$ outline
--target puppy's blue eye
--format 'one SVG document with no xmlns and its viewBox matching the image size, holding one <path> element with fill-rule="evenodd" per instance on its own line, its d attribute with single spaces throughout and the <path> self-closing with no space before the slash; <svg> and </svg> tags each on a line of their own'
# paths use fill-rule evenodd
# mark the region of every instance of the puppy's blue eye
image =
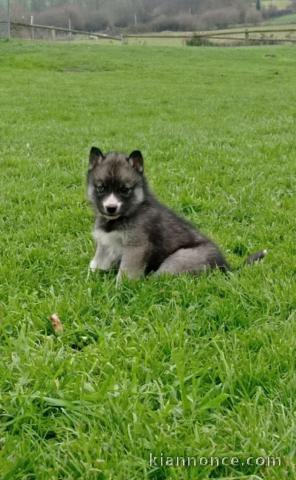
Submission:
<svg viewBox="0 0 296 480">
<path fill-rule="evenodd" d="M 119 190 L 120 194 L 124 196 L 128 196 L 131 193 L 132 189 L 125 186 L 121 186 Z"/>
<path fill-rule="evenodd" d="M 105 192 L 105 188 L 104 185 L 99 185 L 94 188 L 96 188 L 96 192 L 100 195 L 101 195 Z"/>
</svg>

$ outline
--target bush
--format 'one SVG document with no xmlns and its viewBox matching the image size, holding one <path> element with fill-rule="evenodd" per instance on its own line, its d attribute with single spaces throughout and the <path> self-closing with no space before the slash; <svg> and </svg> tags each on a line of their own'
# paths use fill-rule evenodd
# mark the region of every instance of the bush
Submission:
<svg viewBox="0 0 296 480">
<path fill-rule="evenodd" d="M 293 13 L 293 9 L 278 9 L 278 8 L 271 5 L 267 8 L 264 8 L 262 11 L 263 18 L 265 19 L 274 18 Z"/>
<path fill-rule="evenodd" d="M 252 9 L 253 10 L 249 9 L 246 14 L 245 21 L 247 24 L 257 24 L 261 22 L 262 20 L 262 13 L 258 11 Z"/>
<path fill-rule="evenodd" d="M 44 25 L 50 25 L 60 27 L 64 27 L 68 26 L 69 17 L 71 19 L 72 27 L 75 28 L 82 29 L 84 26 L 84 19 L 80 8 L 73 5 L 67 6 L 59 6 L 48 9 L 46 11 L 38 13 L 34 12 L 34 23 Z"/>
<path fill-rule="evenodd" d="M 44 25 L 51 25 L 61 27 L 67 27 L 70 18 L 72 27 L 72 28 L 76 29 L 89 30 L 87 31 L 103 30 L 108 27 L 108 20 L 99 11 L 95 11 L 84 9 L 76 5 L 55 7 L 42 12 L 34 14 L 34 22 Z"/>
<path fill-rule="evenodd" d="M 151 23 L 152 32 L 153 31 L 166 31 L 164 30 L 179 31 L 180 29 L 180 24 L 176 17 L 172 16 L 168 16 L 164 14 L 162 14 L 155 18 Z"/>
<path fill-rule="evenodd" d="M 194 34 L 190 39 L 186 40 L 186 45 L 189 46 L 211 46 L 213 45 L 209 39 L 205 37 L 202 37 L 196 34 Z"/>
<path fill-rule="evenodd" d="M 217 28 L 225 28 L 231 25 L 240 23 L 240 18 L 241 14 L 240 10 L 235 7 L 226 7 L 224 8 L 216 9 L 207 11 L 201 15 L 200 20 L 203 25 L 206 29 Z"/>
<path fill-rule="evenodd" d="M 109 23 L 106 17 L 105 17 L 98 11 L 92 11 L 85 14 L 84 27 L 87 31 L 96 31 L 105 30 L 109 27 Z"/>
</svg>

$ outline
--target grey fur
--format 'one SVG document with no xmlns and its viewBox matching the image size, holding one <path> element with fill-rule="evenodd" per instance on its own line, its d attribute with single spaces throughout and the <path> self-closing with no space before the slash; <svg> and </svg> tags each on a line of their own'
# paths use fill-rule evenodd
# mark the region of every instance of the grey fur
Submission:
<svg viewBox="0 0 296 480">
<path fill-rule="evenodd" d="M 119 265 L 117 283 L 125 275 L 130 278 L 137 278 L 153 272 L 158 275 L 164 273 L 177 274 L 185 272 L 199 273 L 206 270 L 216 268 L 227 271 L 229 267 L 224 257 L 215 243 L 200 232 L 190 223 L 159 202 L 150 191 L 143 171 L 144 167 L 142 155 L 139 151 L 134 151 L 129 156 L 121 153 L 111 152 L 105 155 L 94 146 L 90 151 L 89 168 L 87 178 L 89 199 L 94 207 L 96 217 L 94 235 L 97 245 L 96 253 L 89 266 L 92 271 L 98 269 L 107 270 L 115 265 Z M 108 195 L 120 207 L 107 212 L 105 206 Z"/>
</svg>

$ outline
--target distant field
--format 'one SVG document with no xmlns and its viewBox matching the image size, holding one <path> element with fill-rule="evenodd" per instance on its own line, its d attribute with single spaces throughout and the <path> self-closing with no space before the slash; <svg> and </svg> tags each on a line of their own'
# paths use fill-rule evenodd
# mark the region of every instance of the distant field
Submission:
<svg viewBox="0 0 296 480">
<path fill-rule="evenodd" d="M 261 4 L 265 7 L 271 6 L 280 9 L 284 9 L 288 7 L 291 3 L 291 1 L 289 0 L 261 0 Z"/>
<path fill-rule="evenodd" d="M 123 45 L 37 43 L 12 41 L 0 43 L 0 133 L 0 224 L 1 228 L 0 311 L 0 480 L 152 480 L 233 479 L 295 480 L 296 319 L 295 262 L 295 138 L 296 70 L 294 47 L 208 48 L 151 48 Z M 217 272 L 203 277 L 155 278 L 125 283 L 116 290 L 114 273 L 88 275 L 88 265 L 94 249 L 91 233 L 93 217 L 85 197 L 85 176 L 89 148 L 95 144 L 104 151 L 141 149 L 146 160 L 145 168 L 152 187 L 160 198 L 197 225 L 220 244 L 235 269 L 229 277 Z M 185 468 L 160 465 L 160 456 L 203 456 L 203 464 Z M 266 247 L 270 252 L 263 264 L 239 269 L 246 254 Z M 64 334 L 54 337 L 47 316 L 57 311 L 64 325 Z M 227 465 L 217 465 L 210 457 L 228 458 Z M 229 465 L 229 457 L 239 459 L 235 465 Z M 150 455 L 158 457 L 158 463 L 150 463 Z M 271 462 L 271 466 L 260 467 L 261 462 Z"/>
<path fill-rule="evenodd" d="M 296 14 L 289 14 L 291 15 L 286 15 L 269 20 L 270 21 L 265 23 L 269 23 L 271 25 L 295 25 L 295 29 L 296 27 Z"/>
</svg>

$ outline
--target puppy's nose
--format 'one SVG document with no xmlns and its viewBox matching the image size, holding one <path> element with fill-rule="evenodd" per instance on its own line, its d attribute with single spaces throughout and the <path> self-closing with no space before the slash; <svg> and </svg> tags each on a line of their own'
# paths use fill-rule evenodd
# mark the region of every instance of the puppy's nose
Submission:
<svg viewBox="0 0 296 480">
<path fill-rule="evenodd" d="M 111 215 L 115 214 L 117 211 L 117 206 L 115 205 L 110 205 L 106 206 L 107 213 Z"/>
</svg>

